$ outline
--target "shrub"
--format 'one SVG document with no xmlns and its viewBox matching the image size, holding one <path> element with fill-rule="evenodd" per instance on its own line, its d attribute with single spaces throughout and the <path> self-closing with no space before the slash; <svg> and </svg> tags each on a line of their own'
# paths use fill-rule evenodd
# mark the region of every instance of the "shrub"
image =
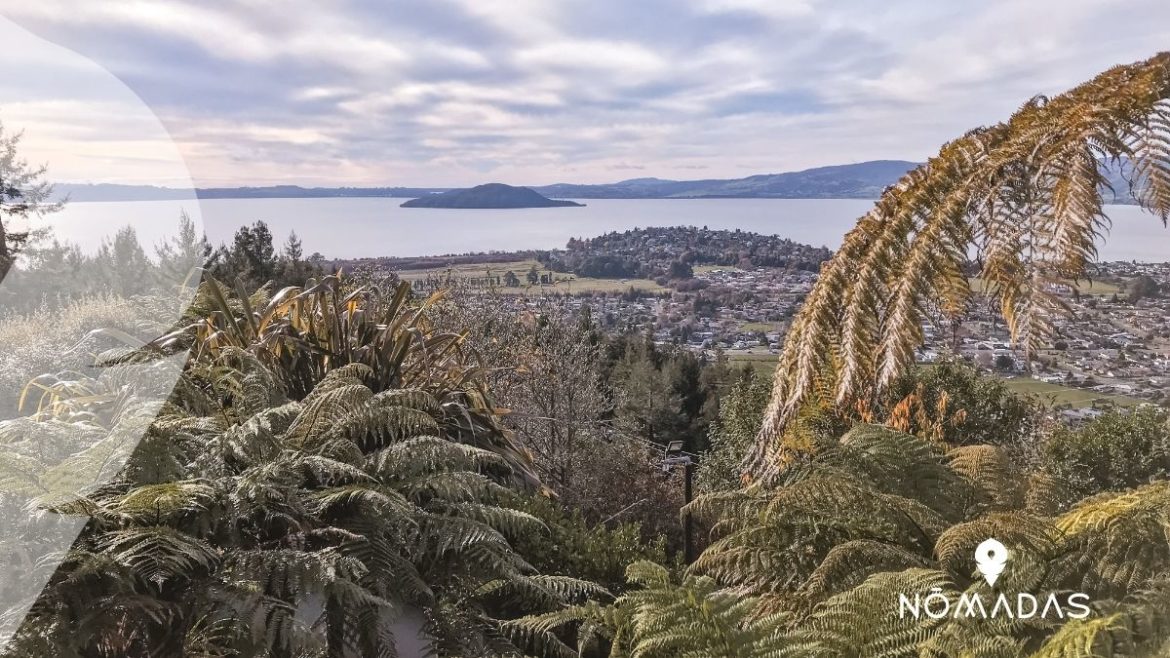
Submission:
<svg viewBox="0 0 1170 658">
<path fill-rule="evenodd" d="M 667 561 L 666 540 L 661 536 L 647 542 L 642 540 L 641 523 L 617 521 L 608 524 L 588 522 L 580 510 L 565 508 L 562 504 L 544 497 L 531 497 L 520 501 L 515 507 L 536 517 L 545 523 L 549 530 L 547 534 L 528 534 L 515 540 L 513 545 L 517 552 L 525 557 L 540 573 L 582 578 L 606 587 L 612 593 L 620 593 L 626 586 L 625 571 L 629 565 L 642 560 L 649 560 L 664 565 Z"/>
<path fill-rule="evenodd" d="M 110 337 L 117 332 L 148 340 L 167 328 L 158 322 L 174 316 L 173 310 L 160 307 L 170 300 L 141 297 L 131 299 L 110 295 L 96 295 L 77 300 L 60 300 L 61 304 L 47 303 L 27 313 L 5 315 L 0 322 L 0 419 L 16 415 L 20 391 L 35 377 L 65 370 L 81 371 L 91 367 L 98 353 L 124 344 Z"/>
<path fill-rule="evenodd" d="M 1165 477 L 1170 470 L 1170 434 L 1167 427 L 1168 413 L 1152 408 L 1144 407 L 1131 412 L 1112 410 L 1079 428 L 1060 427 L 1050 434 L 1041 447 L 1041 467 L 1045 472 L 1061 481 L 1074 493 L 1081 497 L 1107 491 L 1126 489 L 1144 484 L 1157 477 Z"/>
<path fill-rule="evenodd" d="M 710 449 L 704 456 L 699 466 L 699 485 L 703 491 L 715 491 L 739 488 L 742 462 L 747 450 L 759 431 L 764 411 L 771 394 L 771 379 L 757 375 L 753 369 L 743 371 L 735 383 L 731 385 L 720 403 L 718 417 L 713 424 L 709 435 Z"/>
<path fill-rule="evenodd" d="M 968 445 L 985 443 L 1004 446 L 1016 446 L 1033 433 L 1039 418 L 1039 407 L 1034 399 L 1014 393 L 1001 379 L 982 375 L 973 367 L 961 363 L 945 362 L 934 366 L 920 368 L 906 375 L 892 387 L 887 397 L 887 406 L 891 407 L 920 389 L 925 394 L 921 401 L 923 408 L 934 411 L 940 409 L 940 401 L 946 397 L 944 418 L 932 418 L 946 427 L 945 441 L 952 445 Z M 910 426 L 909 431 L 916 434 L 924 428 Z"/>
</svg>

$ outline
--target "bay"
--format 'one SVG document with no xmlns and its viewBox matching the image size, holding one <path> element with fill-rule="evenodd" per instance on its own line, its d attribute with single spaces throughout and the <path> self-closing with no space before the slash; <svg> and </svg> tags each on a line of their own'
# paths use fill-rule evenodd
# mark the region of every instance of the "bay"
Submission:
<svg viewBox="0 0 1170 658">
<path fill-rule="evenodd" d="M 229 241 L 238 227 L 262 220 L 269 225 L 279 245 L 294 230 L 303 242 L 306 255 L 317 252 L 331 258 L 434 255 L 472 252 L 562 248 L 571 237 L 584 238 L 641 227 L 693 226 L 746 231 L 779 236 L 815 246 L 838 247 L 843 236 L 872 205 L 872 201 L 835 199 L 584 199 L 585 207 L 494 210 L 455 210 L 400 207 L 403 198 L 304 198 L 300 199 L 234 199 L 71 203 L 47 220 L 59 237 L 89 247 L 126 224 L 134 226 L 143 244 L 155 244 L 174 232 L 181 211 L 202 219 L 203 228 L 213 244 Z M 1112 227 L 1099 246 L 1102 260 L 1170 261 L 1170 232 L 1154 217 L 1133 206 L 1109 206 Z"/>
</svg>

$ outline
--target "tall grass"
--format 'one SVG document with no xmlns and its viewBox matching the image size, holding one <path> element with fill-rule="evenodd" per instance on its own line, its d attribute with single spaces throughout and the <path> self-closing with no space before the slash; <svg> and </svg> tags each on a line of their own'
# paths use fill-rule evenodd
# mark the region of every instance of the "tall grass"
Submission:
<svg viewBox="0 0 1170 658">
<path fill-rule="evenodd" d="M 66 372 L 94 373 L 96 356 L 105 350 L 126 345 L 127 336 L 147 341 L 169 328 L 163 324 L 176 316 L 163 299 L 142 296 L 129 298 L 108 294 L 99 294 L 56 304 L 48 300 L 28 313 L 8 313 L 0 318 L 0 418 L 11 417 L 17 413 L 20 393 L 35 377 Z"/>
</svg>

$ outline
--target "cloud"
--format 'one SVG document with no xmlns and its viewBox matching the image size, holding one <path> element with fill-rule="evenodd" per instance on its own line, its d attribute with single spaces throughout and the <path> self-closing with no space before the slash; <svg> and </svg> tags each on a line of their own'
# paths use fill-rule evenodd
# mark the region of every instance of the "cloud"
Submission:
<svg viewBox="0 0 1170 658">
<path fill-rule="evenodd" d="M 760 16 L 779 20 L 797 17 L 807 17 L 814 13 L 813 3 L 805 0 L 701 0 L 698 5 L 701 10 L 711 13 L 736 13 L 741 12 L 760 15 Z"/>
<path fill-rule="evenodd" d="M 741 175 L 879 158 L 923 159 L 945 141 L 972 127 L 1002 119 L 1033 94 L 1058 92 L 1114 64 L 1142 59 L 1162 48 L 1170 7 L 1155 0 L 1134 0 L 1124 13 L 1094 0 L 992 0 L 977 5 L 904 0 L 875 3 L 859 0 L 639 0 L 400 0 L 390 5 L 378 0 L 253 0 L 248 3 L 126 0 L 80 3 L 69 0 L 0 0 L 0 12 L 52 40 L 83 53 L 117 74 L 151 105 L 177 139 L 199 184 L 210 185 L 283 183 L 328 184 L 465 185 L 492 179 L 527 184 L 562 181 L 606 182 L 622 167 L 643 167 L 647 175 L 702 168 L 704 177 Z M 111 170 L 131 182 L 150 182 L 153 174 L 134 146 L 122 165 L 107 157 Z M 24 111 L 38 130 L 54 131 L 50 113 L 38 118 Z M 29 79 L 22 102 L 35 103 L 36 82 Z M 0 97 L 1 119 L 12 101 Z"/>
<path fill-rule="evenodd" d="M 520 49 L 514 59 L 524 67 L 539 72 L 565 72 L 581 74 L 585 76 L 600 75 L 617 75 L 617 80 L 627 84 L 636 79 L 657 75 L 669 70 L 669 62 L 650 48 L 634 43 L 602 40 L 567 39 L 552 41 L 529 48 Z"/>
<path fill-rule="evenodd" d="M 120 180 L 116 172 L 123 171 L 134 175 L 149 171 L 153 179 L 176 187 L 191 187 L 190 178 L 170 137 L 158 119 L 134 93 L 107 71 L 61 47 L 40 39 L 0 15 L 0 43 L 5 43 L 6 55 L 0 62 L 0 120 L 6 133 L 22 133 L 20 155 L 35 165 L 47 163 L 58 179 L 103 182 Z"/>
</svg>

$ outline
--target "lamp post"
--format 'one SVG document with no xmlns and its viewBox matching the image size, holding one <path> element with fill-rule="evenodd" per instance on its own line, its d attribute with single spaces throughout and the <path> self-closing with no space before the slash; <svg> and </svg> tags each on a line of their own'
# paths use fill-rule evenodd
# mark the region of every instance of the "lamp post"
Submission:
<svg viewBox="0 0 1170 658">
<path fill-rule="evenodd" d="M 668 472 L 675 466 L 682 465 L 684 469 L 684 494 L 685 504 L 689 505 L 693 499 L 693 478 L 696 461 L 694 456 L 683 451 L 684 442 L 676 440 L 668 443 L 664 451 L 664 457 L 662 463 L 663 471 Z M 693 519 L 689 513 L 683 518 L 684 530 L 684 559 L 687 564 L 693 563 L 695 559 L 693 536 Z"/>
</svg>

